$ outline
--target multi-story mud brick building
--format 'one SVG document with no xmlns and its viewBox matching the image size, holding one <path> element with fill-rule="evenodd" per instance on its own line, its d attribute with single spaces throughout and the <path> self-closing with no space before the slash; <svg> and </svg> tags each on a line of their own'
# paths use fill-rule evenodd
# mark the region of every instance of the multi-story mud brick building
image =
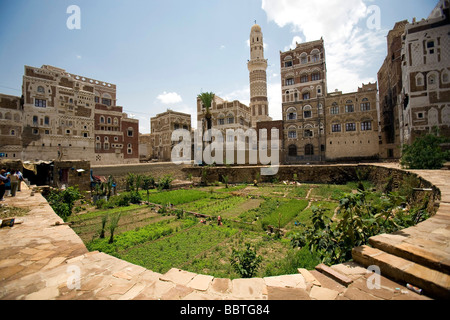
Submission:
<svg viewBox="0 0 450 320">
<path fill-rule="evenodd" d="M 286 151 L 285 162 L 290 163 L 325 161 L 325 119 L 324 108 L 327 89 L 325 48 L 323 38 L 321 40 L 298 44 L 295 49 L 284 52 L 280 52 L 282 100 L 282 112 L 284 123 L 284 143 Z"/>
<path fill-rule="evenodd" d="M 428 18 L 428 19 L 406 25 L 403 37 L 402 65 L 403 83 L 403 104 L 401 110 L 402 119 L 400 140 L 402 144 L 409 144 L 422 134 L 437 131 L 442 135 L 450 137 L 450 16 L 449 1 L 440 1 Z"/>
<path fill-rule="evenodd" d="M 123 112 L 123 108 L 116 105 L 116 85 L 68 73 L 63 69 L 44 65 L 40 68 L 25 66 L 21 98 L 2 95 L 0 103 L 0 128 L 2 137 L 0 145 L 0 152 L 3 158 L 14 159 L 20 159 L 26 161 L 47 160 L 82 160 L 89 161 L 93 164 L 105 164 L 134 163 L 139 161 L 138 148 L 138 120 L 128 118 Z"/>
<path fill-rule="evenodd" d="M 171 161 L 171 154 L 175 142 L 172 142 L 172 132 L 179 129 L 191 131 L 191 115 L 171 110 L 165 112 L 157 115 L 150 119 L 151 127 L 151 132 L 149 136 L 142 139 L 147 142 L 148 158 L 157 160 L 163 162 L 167 162 Z"/>
</svg>

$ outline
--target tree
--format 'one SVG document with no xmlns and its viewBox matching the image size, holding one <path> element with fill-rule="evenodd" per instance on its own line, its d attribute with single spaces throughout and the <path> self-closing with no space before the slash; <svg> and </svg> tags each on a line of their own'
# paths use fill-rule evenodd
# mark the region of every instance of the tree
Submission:
<svg viewBox="0 0 450 320">
<path fill-rule="evenodd" d="M 108 214 L 104 214 L 102 217 L 101 224 L 101 229 L 100 238 L 103 239 L 105 238 L 105 231 L 106 225 L 108 218 Z"/>
<path fill-rule="evenodd" d="M 206 132 L 212 129 L 212 116 L 210 110 L 215 97 L 215 94 L 212 92 L 205 92 L 207 93 L 202 93 L 198 95 L 198 98 L 202 103 L 206 110 L 205 117 L 205 121 L 206 127 L 203 128 L 203 132 Z"/>
<path fill-rule="evenodd" d="M 230 259 L 231 264 L 237 273 L 243 278 L 252 278 L 256 273 L 262 261 L 262 257 L 257 255 L 256 250 L 252 248 L 250 243 L 246 243 L 246 249 L 241 251 L 234 249 L 232 251 L 232 256 Z"/>
<path fill-rule="evenodd" d="M 430 170 L 442 168 L 445 162 L 450 159 L 450 151 L 445 151 L 439 146 L 442 144 L 449 141 L 449 139 L 445 137 L 441 137 L 437 134 L 428 134 L 418 138 L 410 145 L 404 145 L 402 151 L 402 157 L 400 163 L 403 168 L 410 169 L 428 169 Z"/>
<path fill-rule="evenodd" d="M 205 92 L 207 93 L 202 93 L 198 95 L 198 99 L 200 99 L 200 100 L 205 108 L 206 108 L 206 112 L 205 117 L 207 125 L 206 130 L 210 130 L 212 127 L 211 116 L 210 109 L 214 100 L 215 96 L 216 95 L 212 92 Z"/>
<path fill-rule="evenodd" d="M 132 191 L 134 188 L 134 184 L 136 179 L 136 175 L 132 173 L 128 173 L 127 177 L 126 178 L 126 191 Z"/>
<path fill-rule="evenodd" d="M 119 221 L 121 217 L 121 213 L 117 214 L 112 217 L 111 216 L 109 228 L 110 230 L 110 238 L 108 243 L 111 244 L 114 242 L 114 233 L 119 224 Z"/>
<path fill-rule="evenodd" d="M 144 176 L 143 178 L 143 182 L 142 187 L 147 193 L 147 204 L 149 204 L 149 190 L 155 187 L 155 178 L 154 180 L 153 176 Z"/>
</svg>

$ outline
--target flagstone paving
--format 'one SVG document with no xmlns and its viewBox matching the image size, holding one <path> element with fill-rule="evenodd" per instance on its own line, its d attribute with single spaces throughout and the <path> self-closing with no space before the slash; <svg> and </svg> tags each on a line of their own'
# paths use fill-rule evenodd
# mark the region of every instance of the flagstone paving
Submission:
<svg viewBox="0 0 450 320">
<path fill-rule="evenodd" d="M 382 275 L 378 287 L 372 290 L 373 274 L 367 271 L 366 266 L 353 262 L 333 266 L 329 269 L 319 268 L 312 270 L 299 269 L 298 274 L 274 277 L 247 279 L 221 279 L 206 275 L 200 275 L 177 269 L 172 269 L 164 274 L 157 273 L 121 260 L 100 252 L 88 252 L 82 241 L 70 227 L 62 224 L 62 220 L 55 214 L 41 194 L 37 193 L 33 195 L 30 189 L 22 188 L 15 198 L 9 197 L 0 204 L 31 209 L 29 213 L 19 219 L 23 222 L 11 228 L 0 228 L 0 300 L 7 300 L 366 300 L 426 300 L 431 299 L 407 289 L 405 283 L 391 280 Z M 432 256 L 431 262 L 437 264 L 436 259 L 448 262 L 450 256 L 449 245 L 450 219 L 446 219 L 450 206 L 450 171 L 420 171 L 416 173 L 431 182 L 441 190 L 442 197 L 441 201 L 442 211 L 438 211 L 437 220 L 430 219 L 425 226 L 435 241 L 413 241 L 413 232 L 405 243 L 421 247 L 421 256 Z M 444 264 L 444 270 L 448 273 L 448 264 Z M 411 261 L 411 266 L 418 264 Z M 397 244 L 402 241 L 397 238 Z"/>
</svg>

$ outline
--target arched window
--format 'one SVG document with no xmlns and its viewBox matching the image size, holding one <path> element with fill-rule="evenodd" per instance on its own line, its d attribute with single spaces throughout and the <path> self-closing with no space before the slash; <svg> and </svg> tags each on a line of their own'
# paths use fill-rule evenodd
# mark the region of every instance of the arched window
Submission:
<svg viewBox="0 0 450 320">
<path fill-rule="evenodd" d="M 311 118 L 312 116 L 312 110 L 311 106 L 308 105 L 303 108 L 303 115 L 305 119 Z"/>
<path fill-rule="evenodd" d="M 424 77 L 422 73 L 418 73 L 415 78 L 416 82 L 416 86 L 423 86 L 424 84 Z"/>
<path fill-rule="evenodd" d="M 307 144 L 305 147 L 305 154 L 306 156 L 310 156 L 314 155 L 314 146 L 311 144 Z"/>
<path fill-rule="evenodd" d="M 292 108 L 294 107 L 287 109 L 287 120 L 297 120 L 297 112 L 296 108 Z"/>
<path fill-rule="evenodd" d="M 316 81 L 320 80 L 320 73 L 316 71 L 312 73 L 312 81 Z"/>
<path fill-rule="evenodd" d="M 109 116 L 107 119 L 107 124 L 111 124 L 112 120 Z"/>
<path fill-rule="evenodd" d="M 444 71 L 442 75 L 442 81 L 445 85 L 446 84 L 449 82 L 449 75 L 447 71 Z"/>
<path fill-rule="evenodd" d="M 369 101 L 368 98 L 364 98 L 362 101 L 361 106 L 361 111 L 369 111 L 371 110 L 371 106 Z"/>
<path fill-rule="evenodd" d="M 308 91 L 306 91 L 302 93 L 302 96 L 303 100 L 309 100 L 310 98 L 310 92 Z"/>
<path fill-rule="evenodd" d="M 307 64 L 308 60 L 307 55 L 306 53 L 302 53 L 300 57 L 300 60 L 301 64 Z"/>
<path fill-rule="evenodd" d="M 432 85 L 436 84 L 436 78 L 434 74 L 433 74 L 429 76 L 428 79 L 428 84 Z"/>
<path fill-rule="evenodd" d="M 221 115 L 219 115 L 218 121 L 218 125 L 225 125 L 225 117 L 222 113 Z M 253 114 L 255 117 L 255 107 L 253 110 Z"/>
<path fill-rule="evenodd" d="M 297 137 L 297 130 L 295 126 L 288 128 L 288 138 L 291 139 L 296 139 Z"/>
<path fill-rule="evenodd" d="M 354 106 L 352 100 L 348 100 L 346 103 L 345 110 L 346 113 L 351 113 L 355 112 Z"/>
<path fill-rule="evenodd" d="M 298 153 L 297 150 L 297 146 L 295 145 L 290 145 L 288 148 L 288 155 L 292 157 L 296 157 Z"/>
<path fill-rule="evenodd" d="M 227 120 L 228 124 L 234 124 L 234 116 L 233 114 L 229 114 L 228 117 L 228 122 Z"/>
<path fill-rule="evenodd" d="M 105 119 L 102 115 L 100 118 L 100 123 L 103 124 L 105 123 Z"/>
</svg>

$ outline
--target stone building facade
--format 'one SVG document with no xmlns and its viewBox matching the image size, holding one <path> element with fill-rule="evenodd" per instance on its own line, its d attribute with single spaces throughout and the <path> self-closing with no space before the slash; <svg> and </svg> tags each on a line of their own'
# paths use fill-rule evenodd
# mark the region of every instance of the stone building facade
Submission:
<svg viewBox="0 0 450 320">
<path fill-rule="evenodd" d="M 172 135 L 173 131 L 180 129 L 191 131 L 192 128 L 191 123 L 191 115 L 171 110 L 165 112 L 157 115 L 150 119 L 151 133 L 149 137 L 142 140 L 142 142 L 147 141 L 148 159 L 153 160 L 157 160 L 161 162 L 167 162 L 171 161 L 171 155 L 174 144 L 172 141 Z"/>
<path fill-rule="evenodd" d="M 282 98 L 282 111 L 284 127 L 285 163 L 299 163 L 325 161 L 325 121 L 324 108 L 327 89 L 325 48 L 323 39 L 320 40 L 298 44 L 295 49 L 280 53 Z"/>
<path fill-rule="evenodd" d="M 404 90 L 404 101 L 402 111 L 403 121 L 401 135 L 401 144 L 411 144 L 415 139 L 423 134 L 434 132 L 435 128 L 439 129 L 439 133 L 450 138 L 450 16 L 449 1 L 441 0 L 431 14 L 428 19 L 406 25 L 403 41 L 403 62 L 402 66 Z"/>
<path fill-rule="evenodd" d="M 405 21 L 397 22 L 392 30 L 390 30 L 387 36 L 387 55 L 378 73 L 379 96 L 380 102 L 380 140 L 379 151 L 380 159 L 399 159 L 401 155 L 401 144 L 400 137 L 402 117 L 402 105 L 403 101 L 402 92 L 403 85 L 402 68 L 402 36 L 409 21 Z"/>
<path fill-rule="evenodd" d="M 40 68 L 25 66 L 22 89 L 23 95 L 20 112 L 17 117 L 21 124 L 20 133 L 21 144 L 20 153 L 20 159 L 25 161 L 54 160 L 81 160 L 88 161 L 94 164 L 113 164 L 138 162 L 138 120 L 130 119 L 122 112 L 122 107 L 116 106 L 116 85 L 68 73 L 63 69 L 45 65 Z M 2 122 L 1 131 L 7 131 Z M 2 145 L 0 153 L 7 150 Z M 128 134 L 133 130 L 133 136 Z M 102 119 L 106 122 L 101 123 Z"/>
<path fill-rule="evenodd" d="M 326 113 L 326 159 L 329 161 L 343 161 L 363 159 L 378 159 L 379 150 L 378 116 L 377 99 L 378 94 L 377 87 L 377 83 L 370 83 L 358 88 L 357 92 L 350 93 L 334 92 L 327 95 L 325 107 Z"/>
<path fill-rule="evenodd" d="M 13 160 L 22 158 L 22 132 L 23 128 L 22 124 L 23 110 L 23 100 L 19 97 L 0 94 L 0 158 Z"/>
</svg>

